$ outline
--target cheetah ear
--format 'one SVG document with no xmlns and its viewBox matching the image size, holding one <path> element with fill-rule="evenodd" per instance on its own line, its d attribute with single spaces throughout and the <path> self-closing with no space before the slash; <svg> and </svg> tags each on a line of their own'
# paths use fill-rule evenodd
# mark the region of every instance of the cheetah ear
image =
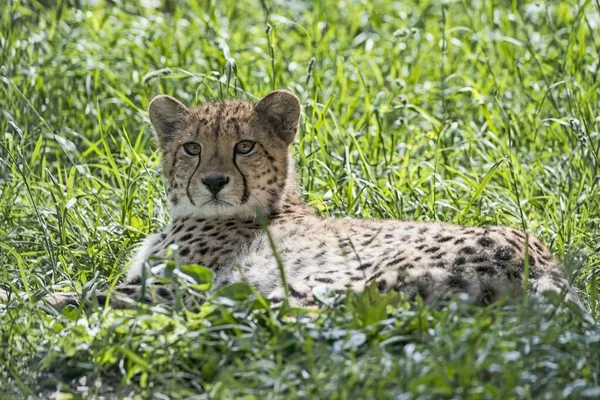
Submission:
<svg viewBox="0 0 600 400">
<path fill-rule="evenodd" d="M 300 103 L 298 98 L 292 92 L 285 90 L 276 90 L 271 92 L 261 99 L 256 105 L 254 109 L 255 113 L 261 117 L 266 118 L 275 128 L 279 136 L 288 145 L 293 141 L 297 132 L 300 115 Z"/>
<path fill-rule="evenodd" d="M 155 97 L 150 103 L 149 108 L 149 114 L 150 120 L 160 144 L 162 147 L 172 139 L 173 139 L 181 128 L 189 113 L 189 109 L 183 104 L 173 97 L 166 95 L 160 95 Z"/>
</svg>

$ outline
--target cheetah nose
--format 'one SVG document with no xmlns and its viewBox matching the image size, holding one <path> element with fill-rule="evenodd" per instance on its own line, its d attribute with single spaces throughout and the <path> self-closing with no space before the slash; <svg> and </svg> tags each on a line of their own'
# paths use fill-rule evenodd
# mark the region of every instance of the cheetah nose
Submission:
<svg viewBox="0 0 600 400">
<path fill-rule="evenodd" d="M 209 190 L 214 196 L 219 193 L 225 185 L 229 182 L 230 178 L 222 174 L 218 173 L 209 173 L 203 177 L 202 182 Z"/>
</svg>

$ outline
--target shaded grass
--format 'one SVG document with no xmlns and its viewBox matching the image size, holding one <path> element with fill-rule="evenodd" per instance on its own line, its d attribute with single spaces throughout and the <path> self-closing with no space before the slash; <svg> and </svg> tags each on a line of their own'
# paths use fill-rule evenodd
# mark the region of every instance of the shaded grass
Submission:
<svg viewBox="0 0 600 400">
<path fill-rule="evenodd" d="M 0 58 L 0 288 L 33 294 L 43 291 L 77 291 L 116 282 L 134 246 L 149 233 L 159 230 L 168 220 L 158 153 L 144 111 L 155 94 L 169 93 L 190 104 L 233 97 L 258 98 L 273 88 L 286 87 L 298 94 L 304 106 L 301 133 L 294 147 L 302 193 L 324 215 L 449 221 L 469 225 L 501 224 L 523 228 L 545 241 L 568 268 L 590 314 L 597 319 L 600 239 L 599 39 L 600 5 L 595 1 L 543 3 L 457 2 L 273 2 L 233 1 L 176 3 L 159 11 L 138 3 L 70 6 L 68 1 L 50 5 L 10 0 L 2 11 Z M 420 307 L 409 311 L 401 300 L 393 303 L 386 314 L 365 323 L 360 321 L 380 314 L 386 301 L 367 296 L 351 298 L 368 311 L 357 312 L 350 300 L 312 321 L 293 311 L 247 311 L 252 302 L 214 304 L 198 314 L 150 311 L 46 314 L 20 298 L 0 314 L 0 373 L 2 398 L 62 389 L 74 388 L 121 397 L 129 393 L 179 398 L 199 394 L 210 397 L 266 396 L 347 398 L 366 397 L 597 397 L 600 350 L 599 329 L 575 311 L 557 312 L 533 305 L 477 310 L 458 302 L 439 312 Z"/>
</svg>

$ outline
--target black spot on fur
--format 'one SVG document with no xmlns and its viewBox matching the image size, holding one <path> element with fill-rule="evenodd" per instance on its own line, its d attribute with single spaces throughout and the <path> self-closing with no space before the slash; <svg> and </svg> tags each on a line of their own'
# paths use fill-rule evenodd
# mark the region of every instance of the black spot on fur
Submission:
<svg viewBox="0 0 600 400">
<path fill-rule="evenodd" d="M 449 241 L 453 239 L 453 237 L 451 236 L 443 236 L 445 237 L 441 237 L 438 241 L 440 243 L 444 243 Z"/>
<path fill-rule="evenodd" d="M 125 282 L 128 284 L 136 285 L 137 284 L 141 284 L 142 280 L 142 277 L 140 276 L 136 276 Z"/>
<path fill-rule="evenodd" d="M 300 299 L 304 299 L 307 297 L 306 293 L 301 292 L 297 291 L 290 285 L 288 285 L 290 295 L 295 298 Z"/>
<path fill-rule="evenodd" d="M 466 292 L 468 287 L 468 281 L 465 279 L 459 276 L 453 274 L 449 276 L 446 280 L 446 285 L 451 288 L 454 289 Z"/>
<path fill-rule="evenodd" d="M 180 252 L 180 255 L 185 257 L 185 256 L 189 255 L 190 251 L 190 248 L 188 247 L 183 247 Z"/>
<path fill-rule="evenodd" d="M 387 281 L 385 279 L 381 279 L 381 280 L 377 282 L 377 287 L 380 292 L 382 292 L 386 290 L 387 288 Z"/>
<path fill-rule="evenodd" d="M 117 287 L 114 289 L 120 293 L 122 293 L 128 295 L 132 295 L 138 292 L 138 289 L 127 286 L 119 286 L 121 287 Z"/>
<path fill-rule="evenodd" d="M 391 260 L 386 264 L 389 265 L 396 265 L 400 264 L 404 261 L 405 261 L 407 257 L 401 255 Z"/>
<path fill-rule="evenodd" d="M 464 265 L 466 262 L 466 258 L 461 256 L 462 257 L 457 257 L 454 261 L 454 265 L 457 266 Z"/>
<path fill-rule="evenodd" d="M 521 250 L 523 246 L 520 245 L 515 241 L 509 238 L 505 238 L 506 242 L 508 242 L 511 246 L 517 250 Z"/>
<path fill-rule="evenodd" d="M 186 241 L 192 238 L 193 235 L 190 233 L 188 233 L 184 235 L 179 239 L 182 241 Z"/>
<path fill-rule="evenodd" d="M 470 246 L 465 246 L 459 250 L 459 253 L 465 254 L 469 255 L 474 254 L 476 253 L 476 249 Z"/>
<path fill-rule="evenodd" d="M 64 301 L 65 306 L 66 305 L 69 305 L 75 307 L 79 307 L 80 303 L 77 299 L 73 298 L 69 298 Z"/>
<path fill-rule="evenodd" d="M 490 247 L 494 245 L 495 243 L 496 242 L 492 239 L 488 237 L 484 236 L 485 237 L 480 237 L 477 241 L 477 243 L 483 247 Z"/>
<path fill-rule="evenodd" d="M 362 271 L 366 269 L 371 267 L 372 265 L 372 263 L 363 263 L 365 264 L 361 264 L 358 268 L 357 266 L 357 270 Z"/>
<path fill-rule="evenodd" d="M 458 238 L 458 239 L 454 241 L 455 246 L 456 245 L 464 243 L 466 239 L 464 238 Z"/>
<path fill-rule="evenodd" d="M 494 254 L 494 258 L 498 260 L 506 261 L 511 260 L 514 254 L 514 250 L 511 247 L 506 246 L 498 248 Z"/>
<path fill-rule="evenodd" d="M 531 266 L 535 266 L 537 264 L 537 260 L 536 259 L 533 255 L 529 255 L 529 265 Z"/>
<path fill-rule="evenodd" d="M 474 263 L 482 263 L 487 261 L 488 260 L 487 257 L 481 256 L 479 256 L 472 259 L 473 264 Z"/>
<path fill-rule="evenodd" d="M 425 244 L 421 245 L 420 245 L 416 247 L 415 248 L 420 251 L 424 249 L 424 248 L 428 246 Z"/>
<path fill-rule="evenodd" d="M 367 282 L 370 282 L 377 279 L 383 275 L 383 271 L 380 271 L 368 278 Z"/>
<path fill-rule="evenodd" d="M 526 238 L 524 233 L 515 229 L 512 229 L 512 233 L 516 236 L 522 239 L 523 241 Z"/>
<path fill-rule="evenodd" d="M 207 232 L 213 229 L 215 227 L 212 225 L 208 224 L 202 227 L 202 231 Z"/>
<path fill-rule="evenodd" d="M 180 232 L 184 225 L 183 223 L 176 225 L 173 231 L 174 234 L 176 234 Z"/>
<path fill-rule="evenodd" d="M 489 264 L 483 264 L 485 265 L 480 265 L 475 267 L 475 271 L 479 274 L 487 275 L 491 275 L 495 273 L 496 271 L 494 267 Z"/>
<path fill-rule="evenodd" d="M 322 278 L 318 277 L 314 279 L 315 281 L 323 283 L 330 284 L 334 283 L 334 280 L 330 278 Z"/>
<path fill-rule="evenodd" d="M 327 252 L 328 251 L 324 250 L 315 255 L 316 260 L 317 259 L 321 258 L 325 256 Z"/>
<path fill-rule="evenodd" d="M 106 305 L 107 301 L 107 296 L 103 294 L 97 294 L 95 297 L 95 298 L 100 306 L 102 306 Z"/>
<path fill-rule="evenodd" d="M 440 250 L 440 247 L 436 246 L 433 246 L 423 251 L 426 253 L 434 253 Z"/>
</svg>

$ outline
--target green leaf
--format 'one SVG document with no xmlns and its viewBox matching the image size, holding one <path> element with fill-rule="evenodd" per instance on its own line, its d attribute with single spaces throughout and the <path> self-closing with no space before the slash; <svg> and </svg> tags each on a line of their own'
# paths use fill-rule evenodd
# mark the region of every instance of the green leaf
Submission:
<svg viewBox="0 0 600 400">
<path fill-rule="evenodd" d="M 253 289 L 247 284 L 238 282 L 233 284 L 226 286 L 220 288 L 215 292 L 214 297 L 223 297 L 237 301 L 244 301 L 248 299 L 253 293 Z"/>
<path fill-rule="evenodd" d="M 208 268 L 198 265 L 185 265 L 178 268 L 178 275 L 190 283 L 192 287 L 198 290 L 205 291 L 209 291 L 213 284 L 214 276 L 213 271 Z"/>
</svg>

